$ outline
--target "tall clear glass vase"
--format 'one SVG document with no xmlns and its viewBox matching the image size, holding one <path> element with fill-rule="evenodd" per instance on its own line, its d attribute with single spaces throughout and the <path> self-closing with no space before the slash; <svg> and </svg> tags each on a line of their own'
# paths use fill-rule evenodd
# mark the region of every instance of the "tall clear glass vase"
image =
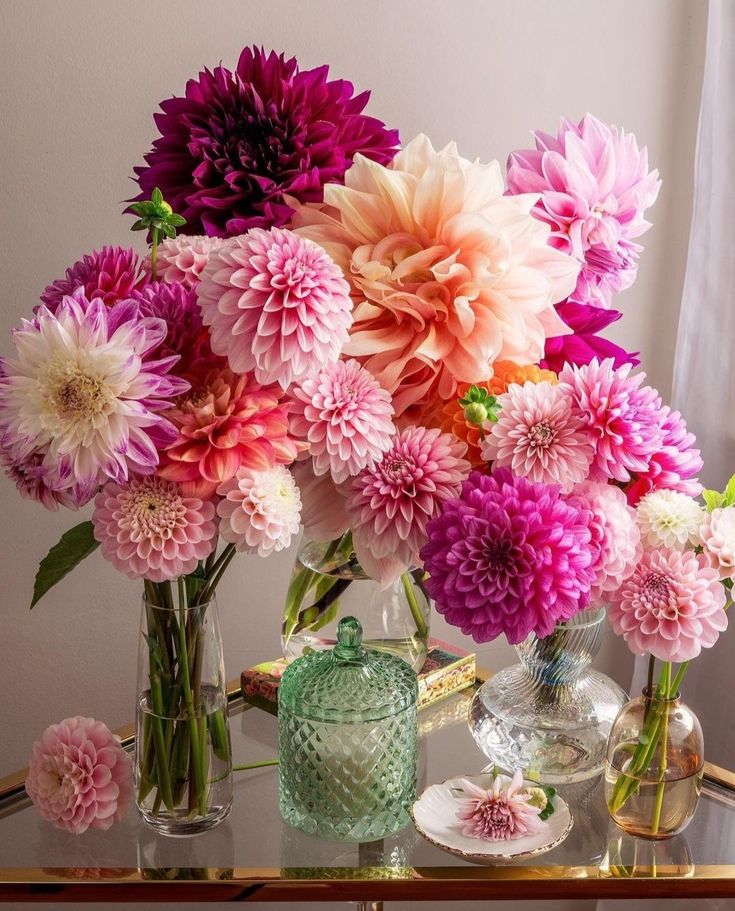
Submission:
<svg viewBox="0 0 735 911">
<path fill-rule="evenodd" d="M 585 780 L 603 772 L 608 734 L 618 713 L 627 700 L 627 695 L 618 684 L 589 666 L 600 649 L 605 627 L 605 608 L 597 607 L 580 613 L 570 620 L 557 626 L 550 636 L 540 639 L 532 634 L 516 647 L 521 663 L 501 671 L 483 684 L 474 697 L 469 717 L 471 731 L 480 748 L 494 764 L 507 771 L 519 768 L 536 773 L 544 784 L 562 784 Z"/>
<path fill-rule="evenodd" d="M 193 835 L 210 829 L 224 819 L 231 810 L 233 793 L 231 751 L 222 645 L 216 602 L 188 605 L 184 595 L 176 606 L 173 597 L 163 596 L 160 604 L 143 599 L 139 656 L 135 771 L 137 806 L 145 821 L 156 830 L 171 836 Z M 167 585 L 163 593 L 172 594 Z"/>
</svg>

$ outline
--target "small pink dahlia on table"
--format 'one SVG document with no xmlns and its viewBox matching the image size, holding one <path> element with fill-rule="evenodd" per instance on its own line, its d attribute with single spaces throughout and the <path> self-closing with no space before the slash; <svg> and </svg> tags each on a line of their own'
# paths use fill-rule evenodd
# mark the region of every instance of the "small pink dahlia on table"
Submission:
<svg viewBox="0 0 735 911">
<path fill-rule="evenodd" d="M 539 818 L 542 811 L 539 806 L 532 803 L 532 796 L 523 790 L 523 779 L 521 771 L 517 770 L 508 784 L 504 788 L 502 776 L 498 776 L 493 780 L 492 788 L 487 790 L 466 779 L 461 780 L 461 789 L 466 796 L 458 800 L 460 807 L 455 814 L 460 823 L 463 836 L 491 841 L 512 840 L 543 831 L 548 824 Z"/>
</svg>

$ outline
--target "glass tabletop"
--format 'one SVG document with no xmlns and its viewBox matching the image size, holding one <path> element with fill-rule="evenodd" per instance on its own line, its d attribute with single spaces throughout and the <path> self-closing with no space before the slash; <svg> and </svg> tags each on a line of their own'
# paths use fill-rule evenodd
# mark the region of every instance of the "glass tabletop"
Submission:
<svg viewBox="0 0 735 911">
<path fill-rule="evenodd" d="M 147 829 L 134 811 L 107 832 L 90 831 L 78 837 L 53 828 L 38 816 L 21 789 L 9 787 L 0 797 L 0 899 L 156 901 L 277 900 L 421 900 L 585 898 L 601 897 L 636 898 L 663 896 L 735 897 L 735 791 L 731 774 L 709 767 L 697 815 L 684 834 L 658 844 L 630 838 L 615 827 L 606 813 L 600 778 L 558 789 L 570 805 L 575 822 L 569 837 L 556 848 L 525 863 L 498 867 L 476 867 L 426 842 L 411 826 L 385 840 L 360 845 L 319 841 L 286 826 L 278 814 L 276 767 L 235 773 L 235 797 L 232 815 L 215 830 L 193 838 L 171 839 Z M 453 776 L 478 772 L 485 763 L 468 730 L 466 716 L 472 693 L 470 689 L 420 712 L 419 790 Z M 234 762 L 250 763 L 275 757 L 277 742 L 276 718 L 235 698 L 230 705 Z"/>
</svg>

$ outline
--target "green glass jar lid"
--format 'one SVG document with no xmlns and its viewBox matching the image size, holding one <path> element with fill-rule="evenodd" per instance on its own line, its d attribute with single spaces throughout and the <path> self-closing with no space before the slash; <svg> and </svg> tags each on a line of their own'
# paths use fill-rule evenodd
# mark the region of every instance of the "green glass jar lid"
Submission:
<svg viewBox="0 0 735 911">
<path fill-rule="evenodd" d="M 338 624 L 337 645 L 330 651 L 316 651 L 303 655 L 288 666 L 282 677 L 278 692 L 279 712 L 283 709 L 313 721 L 352 723 L 381 720 L 401 712 L 416 702 L 418 689 L 416 673 L 406 662 L 394 655 L 365 648 L 362 644 L 362 627 L 355 617 L 345 617 Z"/>
</svg>

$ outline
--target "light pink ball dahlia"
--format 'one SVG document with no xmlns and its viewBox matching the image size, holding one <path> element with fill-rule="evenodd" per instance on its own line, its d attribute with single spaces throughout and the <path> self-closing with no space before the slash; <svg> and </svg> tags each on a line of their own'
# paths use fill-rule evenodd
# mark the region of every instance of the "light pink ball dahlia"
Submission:
<svg viewBox="0 0 735 911">
<path fill-rule="evenodd" d="M 393 410 L 389 393 L 382 388 L 372 375 L 355 360 L 337 362 L 310 376 L 291 391 L 295 402 L 292 412 L 291 431 L 293 435 L 308 441 L 313 460 L 315 474 L 320 475 L 331 471 L 334 481 L 339 484 L 366 467 L 372 467 L 390 445 L 395 429 L 392 420 Z"/>
<path fill-rule="evenodd" d="M 279 383 L 284 389 L 310 372 L 338 359 L 352 323 L 352 305 L 347 284 L 339 268 L 318 244 L 284 229 L 274 228 L 268 231 L 257 228 L 221 247 L 201 273 L 198 296 L 204 322 L 210 329 L 213 352 L 228 358 L 231 367 L 237 374 L 252 371 L 262 384 Z"/>
<path fill-rule="evenodd" d="M 121 485 L 110 481 L 97 495 L 92 519 L 95 538 L 100 542 L 103 556 L 131 579 L 144 578 L 154 582 L 166 581 L 194 571 L 199 561 L 208 557 L 215 545 L 217 529 L 214 504 L 192 496 L 184 496 L 179 485 L 156 476 L 146 476 Z"/>
<path fill-rule="evenodd" d="M 648 653 L 663 661 L 684 662 L 697 657 L 702 648 L 712 647 L 728 625 L 724 606 L 726 601 L 725 590 L 719 579 L 719 572 L 707 564 L 706 558 L 691 551 L 680 552 L 672 549 L 645 550 L 633 573 L 612 596 L 608 615 L 615 632 L 623 637 L 634 654 L 642 655 Z"/>
<path fill-rule="evenodd" d="M 221 518 L 220 533 L 224 540 L 235 545 L 236 550 L 265 556 L 288 547 L 292 537 L 299 532 L 301 504 L 299 491 L 291 473 L 282 465 L 278 465 L 263 471 L 241 468 L 234 477 L 219 486 L 217 492 L 221 499 L 216 510 Z"/>
<path fill-rule="evenodd" d="M 347 503 L 356 554 L 361 565 L 370 576 L 386 584 L 395 580 L 409 567 L 420 564 L 419 552 L 427 540 L 427 524 L 440 510 L 442 503 L 458 494 L 462 480 L 469 474 L 470 464 L 463 457 L 467 446 L 448 434 L 443 434 L 437 429 L 410 426 L 394 439 L 391 447 L 374 467 L 365 469 L 353 480 Z"/>
<path fill-rule="evenodd" d="M 48 727 L 40 740 L 34 743 L 25 788 L 42 817 L 60 828 L 78 835 L 90 828 L 107 830 L 127 813 L 133 787 L 133 765 L 131 757 L 123 750 L 119 742 L 103 723 L 86 717 L 77 716 Z"/>
<path fill-rule="evenodd" d="M 495 778 L 491 789 L 486 790 L 466 779 L 461 780 L 461 787 L 466 797 L 459 800 L 460 806 L 456 813 L 456 818 L 462 823 L 462 834 L 468 837 L 489 840 L 509 840 L 540 832 L 547 826 L 539 817 L 542 810 L 531 802 L 531 795 L 522 791 L 523 783 L 522 773 L 518 769 L 506 787 L 502 787 L 504 779 L 500 776 Z"/>
<path fill-rule="evenodd" d="M 567 391 L 555 384 L 526 382 L 522 385 L 513 384 L 497 399 L 501 409 L 498 421 L 488 424 L 481 455 L 497 467 L 510 467 L 515 475 L 526 477 L 533 482 L 557 484 L 563 492 L 569 492 L 575 484 L 587 479 L 594 450 L 579 416 L 573 412 L 573 400 Z"/>
<path fill-rule="evenodd" d="M 231 241 L 227 239 L 197 235 L 179 235 L 174 238 L 166 238 L 159 244 L 157 254 L 157 277 L 168 283 L 180 283 L 189 289 L 198 284 L 202 273 L 213 254 Z M 150 261 L 147 266 L 150 270 Z"/>
<path fill-rule="evenodd" d="M 699 536 L 705 557 L 709 565 L 718 571 L 721 579 L 729 578 L 735 580 L 735 507 L 716 508 L 710 513 L 706 513 L 699 530 Z"/>
</svg>

